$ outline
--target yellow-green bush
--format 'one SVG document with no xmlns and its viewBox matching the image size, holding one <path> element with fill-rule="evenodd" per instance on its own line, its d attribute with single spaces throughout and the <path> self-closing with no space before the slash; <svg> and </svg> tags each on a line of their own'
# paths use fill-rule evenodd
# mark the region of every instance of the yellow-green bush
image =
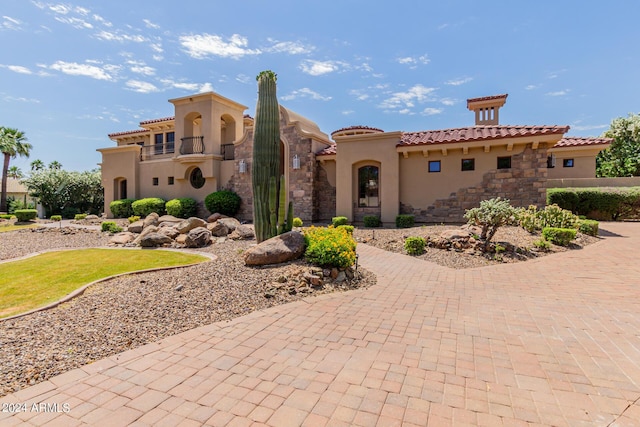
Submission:
<svg viewBox="0 0 640 427">
<path fill-rule="evenodd" d="M 356 242 L 348 231 L 344 228 L 324 227 L 316 227 L 312 226 L 304 231 L 306 247 L 305 257 L 308 262 L 325 267 L 348 267 L 354 264 L 356 259 Z"/>
<path fill-rule="evenodd" d="M 542 229 L 542 235 L 544 239 L 553 243 L 557 245 L 563 246 L 567 246 L 571 240 L 575 239 L 578 230 L 571 228 L 567 228 L 547 227 Z"/>
<path fill-rule="evenodd" d="M 405 239 L 404 246 L 406 252 L 410 255 L 420 255 L 425 252 L 425 248 L 426 242 L 424 238 L 420 237 L 409 237 Z"/>
<path fill-rule="evenodd" d="M 301 227 L 303 226 L 303 222 L 299 217 L 295 217 L 294 219 L 293 217 L 292 226 L 295 227 Z"/>
</svg>

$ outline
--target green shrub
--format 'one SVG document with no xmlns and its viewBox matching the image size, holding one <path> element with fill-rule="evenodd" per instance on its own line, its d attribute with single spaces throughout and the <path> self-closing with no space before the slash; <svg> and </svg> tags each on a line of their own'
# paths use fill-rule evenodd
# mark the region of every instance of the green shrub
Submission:
<svg viewBox="0 0 640 427">
<path fill-rule="evenodd" d="M 568 191 L 562 188 L 553 188 L 547 190 L 547 205 L 551 205 L 555 204 L 561 207 L 561 208 L 569 210 L 575 213 L 577 210 L 579 203 L 579 198 L 577 194 L 573 191 Z"/>
<path fill-rule="evenodd" d="M 308 262 L 325 267 L 348 267 L 354 264 L 356 259 L 356 243 L 352 236 L 344 228 L 324 227 L 316 227 L 312 226 L 304 231 L 306 247 L 305 257 Z"/>
<path fill-rule="evenodd" d="M 212 213 L 219 213 L 228 216 L 235 216 L 240 208 L 241 200 L 240 196 L 234 192 L 229 190 L 220 190 L 206 196 L 204 203 L 206 208 Z"/>
<path fill-rule="evenodd" d="M 52 215 L 50 218 L 51 221 L 60 221 L 62 220 L 62 216 L 60 215 Z"/>
<path fill-rule="evenodd" d="M 578 231 L 584 234 L 594 236 L 598 236 L 599 222 L 595 220 L 581 219 L 578 222 Z"/>
<path fill-rule="evenodd" d="M 464 216 L 470 224 L 482 227 L 481 238 L 487 243 L 489 243 L 497 231 L 500 226 L 507 225 L 513 223 L 518 212 L 515 208 L 511 206 L 509 200 L 498 197 L 487 200 L 480 201 L 480 207 L 473 208 L 466 211 Z"/>
<path fill-rule="evenodd" d="M 128 220 L 130 224 L 135 222 L 139 220 L 140 220 L 140 216 L 134 215 L 129 217 L 128 216 Z"/>
<path fill-rule="evenodd" d="M 110 203 L 110 210 L 112 214 L 115 218 L 126 218 L 133 215 L 132 203 L 135 202 L 135 199 L 121 199 L 119 200 L 115 200 Z"/>
<path fill-rule="evenodd" d="M 380 227 L 381 225 L 381 221 L 379 217 L 371 215 L 367 215 L 363 217 L 363 222 L 365 227 L 371 227 L 369 228 Z"/>
<path fill-rule="evenodd" d="M 166 203 L 165 208 L 168 215 L 174 216 L 178 218 L 184 218 L 195 217 L 197 208 L 197 203 L 195 199 L 191 198 L 178 198 L 170 200 Z"/>
<path fill-rule="evenodd" d="M 5 219 L 9 220 L 14 217 L 12 216 L 14 215 L 8 214 L 0 214 L 0 219 Z"/>
<path fill-rule="evenodd" d="M 341 225 L 347 225 L 348 223 L 348 218 L 344 216 L 338 216 L 332 218 L 332 225 L 335 227 L 337 227 Z"/>
<path fill-rule="evenodd" d="M 303 221 L 298 217 L 294 217 L 292 221 L 292 226 L 295 227 L 302 227 L 303 225 Z"/>
<path fill-rule="evenodd" d="M 538 220 L 538 209 L 536 205 L 531 205 L 527 208 L 518 208 L 516 216 L 518 224 L 523 228 L 530 233 L 533 233 L 539 229 Z"/>
<path fill-rule="evenodd" d="M 577 229 L 561 228 L 551 227 L 543 228 L 542 233 L 543 238 L 557 245 L 563 246 L 567 246 L 571 240 L 575 239 L 577 233 Z"/>
<path fill-rule="evenodd" d="M 32 220 L 36 219 L 37 215 L 37 211 L 34 209 L 20 209 L 13 212 L 19 222 L 23 222 Z"/>
<path fill-rule="evenodd" d="M 401 214 L 396 216 L 395 223 L 397 228 L 409 228 L 414 226 L 414 217 L 413 215 L 405 214 Z"/>
<path fill-rule="evenodd" d="M 343 229 L 347 231 L 348 233 L 352 235 L 355 227 L 352 225 L 341 225 L 335 228 L 339 229 Z"/>
<path fill-rule="evenodd" d="M 630 187 L 618 188 L 603 187 L 599 188 L 578 188 L 572 189 L 556 188 L 547 190 L 547 204 L 556 204 L 565 209 L 568 209 L 577 214 L 586 216 L 595 219 L 611 220 L 632 219 L 640 218 L 640 187 Z"/>
<path fill-rule="evenodd" d="M 424 253 L 425 249 L 426 242 L 424 238 L 420 237 L 409 237 L 405 239 L 404 246 L 405 251 L 410 255 L 420 255 Z"/>
<path fill-rule="evenodd" d="M 145 198 L 134 201 L 131 205 L 133 211 L 133 215 L 137 215 L 141 217 L 145 217 L 152 213 L 156 213 L 159 215 L 163 215 L 165 212 L 165 201 L 160 198 Z"/>
<path fill-rule="evenodd" d="M 556 228 L 574 228 L 579 218 L 570 211 L 559 207 L 560 206 L 554 204 L 552 205 L 548 205 L 542 210 L 538 211 L 537 215 L 538 221 L 538 228 L 542 229 L 547 227 Z"/>
<path fill-rule="evenodd" d="M 543 238 L 541 238 L 533 242 L 534 246 L 539 249 L 542 250 L 546 251 L 550 249 L 550 247 L 551 247 L 549 242 Z"/>
<path fill-rule="evenodd" d="M 121 232 L 122 228 L 118 226 L 115 222 L 111 221 L 105 221 L 101 223 L 101 231 L 105 232 L 116 233 Z"/>
<path fill-rule="evenodd" d="M 77 214 L 74 216 L 74 220 L 79 221 L 77 220 L 82 220 L 86 219 L 87 215 L 88 214 Z"/>
</svg>

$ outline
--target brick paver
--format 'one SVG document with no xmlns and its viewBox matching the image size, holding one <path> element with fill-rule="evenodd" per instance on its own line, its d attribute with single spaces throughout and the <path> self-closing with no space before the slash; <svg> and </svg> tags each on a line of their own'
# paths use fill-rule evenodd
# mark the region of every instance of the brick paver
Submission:
<svg viewBox="0 0 640 427">
<path fill-rule="evenodd" d="M 24 403 L 29 411 L 16 414 L 0 411 L 0 425 L 250 425 L 254 423 L 271 426 L 330 425 L 556 425 L 640 425 L 640 263 L 636 257 L 640 241 L 640 223 L 601 223 L 604 240 L 586 248 L 522 263 L 456 271 L 360 244 L 360 264 L 378 275 L 378 284 L 370 289 L 320 296 L 254 313 L 232 321 L 205 326 L 94 363 L 0 399 L 0 405 Z"/>
</svg>

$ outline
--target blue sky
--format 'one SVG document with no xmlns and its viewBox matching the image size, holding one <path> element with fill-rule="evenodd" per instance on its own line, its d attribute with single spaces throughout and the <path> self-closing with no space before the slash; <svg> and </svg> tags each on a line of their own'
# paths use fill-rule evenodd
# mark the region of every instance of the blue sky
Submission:
<svg viewBox="0 0 640 427">
<path fill-rule="evenodd" d="M 34 146 L 30 159 L 16 159 L 11 162 L 28 172 L 30 160 L 59 161 L 69 170 L 89 170 L 102 160 L 96 149 L 116 145 L 107 138 L 108 133 L 137 129 L 140 121 L 174 115 L 169 99 L 211 90 L 248 106 L 247 114 L 254 114 L 257 91 L 255 76 L 266 68 L 277 72 L 279 103 L 313 120 L 327 133 L 349 125 L 373 126 L 388 131 L 413 131 L 473 125 L 473 114 L 466 109 L 466 98 L 509 93 L 507 103 L 501 111 L 501 124 L 546 124 L 571 125 L 570 135 L 599 136 L 614 118 L 639 112 L 640 87 L 638 83 L 640 26 L 636 23 L 640 8 L 638 0 L 588 1 L 427 0 L 383 2 L 353 0 L 297 1 L 132 0 L 56 2 L 23 0 L 1 0 L 0 11 L 0 125 L 20 128 Z"/>
</svg>

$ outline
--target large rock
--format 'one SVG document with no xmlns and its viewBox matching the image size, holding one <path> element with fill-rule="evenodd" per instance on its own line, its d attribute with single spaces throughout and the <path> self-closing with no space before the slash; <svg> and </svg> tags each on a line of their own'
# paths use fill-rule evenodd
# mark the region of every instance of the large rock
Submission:
<svg viewBox="0 0 640 427">
<path fill-rule="evenodd" d="M 163 215 L 158 218 L 158 223 L 160 224 L 164 222 L 175 223 L 181 222 L 182 220 L 183 219 L 170 215 Z"/>
<path fill-rule="evenodd" d="M 227 218 L 222 218 L 218 219 L 218 222 L 220 222 L 226 226 L 229 230 L 231 232 L 235 230 L 237 226 L 241 225 L 239 221 L 237 219 L 230 217 L 225 217 Z"/>
<path fill-rule="evenodd" d="M 123 245 L 131 242 L 135 239 L 135 235 L 133 233 L 129 232 L 122 232 L 114 235 L 109 241 L 109 243 L 117 244 L 121 244 Z"/>
<path fill-rule="evenodd" d="M 194 217 L 190 217 L 189 219 L 183 220 L 174 226 L 181 234 L 185 234 L 194 229 L 198 227 L 206 227 L 206 222 L 200 218 Z"/>
<path fill-rule="evenodd" d="M 144 227 L 144 223 L 142 220 L 138 220 L 128 225 L 127 230 L 128 231 L 132 233 L 140 233 L 142 232 Z"/>
<path fill-rule="evenodd" d="M 218 221 L 215 222 L 207 224 L 206 228 L 210 231 L 212 235 L 216 237 L 220 237 L 227 236 L 228 233 L 229 235 L 229 230 L 227 226 L 222 223 Z"/>
<path fill-rule="evenodd" d="M 247 250 L 244 255 L 246 265 L 261 265 L 276 264 L 285 262 L 299 258 L 304 252 L 305 248 L 304 235 L 298 231 L 290 231 L 267 240 Z"/>
<path fill-rule="evenodd" d="M 236 240 L 246 240 L 253 239 L 255 236 L 254 230 L 250 227 L 245 225 L 240 224 L 227 236 L 230 238 Z"/>
<path fill-rule="evenodd" d="M 158 231 L 159 234 L 162 234 L 172 239 L 174 239 L 180 234 L 178 230 L 174 227 L 168 226 L 164 226 L 166 227 L 160 227 Z"/>
<path fill-rule="evenodd" d="M 86 216 L 85 220 L 92 221 L 97 221 L 101 219 L 101 218 L 96 215 L 91 214 Z"/>
<path fill-rule="evenodd" d="M 443 231 L 440 235 L 441 238 L 447 240 L 467 240 L 470 238 L 470 234 L 468 230 L 460 229 L 455 229 L 453 230 L 447 230 Z"/>
<path fill-rule="evenodd" d="M 186 246 L 192 248 L 197 248 L 206 246 L 210 243 L 211 239 L 211 232 L 207 228 L 203 227 L 198 227 L 189 231 L 186 236 L 185 243 Z"/>
<path fill-rule="evenodd" d="M 141 237 L 139 244 L 143 247 L 155 247 L 162 246 L 166 244 L 172 243 L 173 240 L 169 237 L 159 233 L 155 232 L 151 232 Z"/>
<path fill-rule="evenodd" d="M 158 231 L 158 227 L 151 225 L 147 227 L 143 229 L 143 230 L 140 234 L 132 243 L 139 244 L 142 238 L 151 233 L 155 233 Z"/>
<path fill-rule="evenodd" d="M 207 220 L 208 223 L 213 223 L 222 218 L 226 218 L 227 216 L 220 213 L 214 213 L 208 217 Z"/>
<path fill-rule="evenodd" d="M 158 223 L 159 216 L 157 213 L 153 212 L 146 216 L 143 221 L 143 227 L 145 228 L 152 225 L 157 227 Z"/>
</svg>

